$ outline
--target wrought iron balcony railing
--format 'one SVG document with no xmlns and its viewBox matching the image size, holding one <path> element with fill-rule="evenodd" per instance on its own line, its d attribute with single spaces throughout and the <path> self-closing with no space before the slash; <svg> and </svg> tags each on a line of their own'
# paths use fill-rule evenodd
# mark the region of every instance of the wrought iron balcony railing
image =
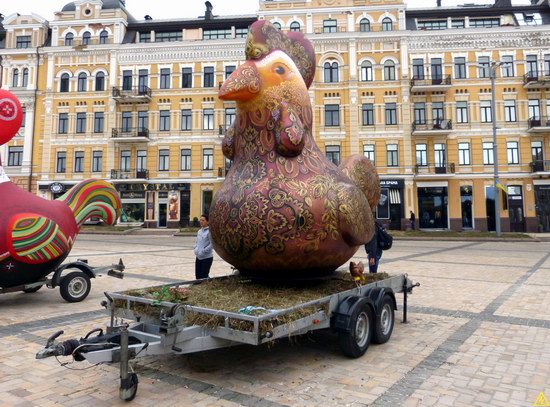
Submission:
<svg viewBox="0 0 550 407">
<path fill-rule="evenodd" d="M 528 129 L 530 129 L 545 128 L 550 127 L 550 121 L 548 117 L 546 116 L 540 116 L 536 117 L 532 117 L 528 119 Z"/>
<path fill-rule="evenodd" d="M 142 127 L 135 127 L 131 128 L 112 128 L 112 138 L 149 138 L 149 129 Z"/>
<path fill-rule="evenodd" d="M 111 179 L 149 179 L 149 170 L 143 169 L 128 169 L 130 170 L 122 169 L 111 169 Z"/>
<path fill-rule="evenodd" d="M 536 172 L 550 172 L 550 160 L 535 160 L 530 163 L 531 171 L 531 172 L 535 173 Z"/>
<path fill-rule="evenodd" d="M 412 124 L 412 132 L 436 131 L 448 130 L 452 130 L 452 120 L 441 119 L 443 120 L 437 120 L 432 122 L 428 122 L 420 123 L 415 120 Z"/>
<path fill-rule="evenodd" d="M 425 164 L 415 164 L 415 174 L 432 174 L 430 173 L 437 174 L 455 174 L 455 163 L 444 163 L 438 164 L 429 163 Z"/>
<path fill-rule="evenodd" d="M 411 87 L 420 86 L 448 86 L 452 85 L 451 75 L 438 75 L 434 76 L 414 76 L 411 80 Z"/>
<path fill-rule="evenodd" d="M 132 98 L 137 98 L 139 99 L 146 98 L 150 99 L 152 94 L 151 89 L 147 86 L 141 85 L 136 87 L 112 87 L 112 94 L 113 98 L 117 99 Z"/>
<path fill-rule="evenodd" d="M 533 84 L 533 83 L 542 82 L 546 82 L 550 81 L 550 72 L 549 70 L 546 70 L 542 71 L 530 71 L 523 75 L 523 81 L 524 85 Z"/>
</svg>

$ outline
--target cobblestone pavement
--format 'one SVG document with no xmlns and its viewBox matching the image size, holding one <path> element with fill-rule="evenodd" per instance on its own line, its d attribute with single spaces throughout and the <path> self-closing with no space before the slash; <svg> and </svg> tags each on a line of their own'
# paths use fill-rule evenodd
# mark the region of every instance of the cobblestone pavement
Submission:
<svg viewBox="0 0 550 407">
<path fill-rule="evenodd" d="M 270 347 L 242 346 L 187 355 L 166 355 L 138 359 L 132 364 L 140 379 L 137 397 L 130 404 L 136 406 L 436 406 L 532 406 L 541 392 L 550 397 L 550 242 L 456 242 L 395 240 L 392 250 L 384 252 L 380 269 L 391 274 L 406 273 L 421 284 L 409 298 L 409 324 L 396 323 L 391 340 L 383 345 L 372 345 L 364 356 L 358 359 L 349 359 L 340 354 L 335 335 L 327 331 L 280 342 Z M 65 330 L 64 339 L 81 337 L 93 328 L 104 327 L 108 322 L 99 305 L 104 292 L 155 285 L 170 281 L 194 278 L 193 237 L 81 235 L 73 249 L 71 259 L 87 258 L 92 265 L 106 265 L 123 259 L 127 267 L 124 280 L 105 277 L 93 280 L 90 296 L 82 303 L 70 304 L 62 300 L 58 290 L 43 289 L 33 294 L 16 293 L 0 295 L 0 406 L 100 406 L 129 405 L 118 398 L 119 374 L 118 365 L 91 366 L 86 362 L 61 365 L 55 359 L 35 360 L 35 353 L 42 348 L 48 336 L 60 328 Z M 215 277 L 232 272 L 227 264 L 216 257 L 212 271 Z M 366 259 L 362 248 L 355 259 Z"/>
</svg>

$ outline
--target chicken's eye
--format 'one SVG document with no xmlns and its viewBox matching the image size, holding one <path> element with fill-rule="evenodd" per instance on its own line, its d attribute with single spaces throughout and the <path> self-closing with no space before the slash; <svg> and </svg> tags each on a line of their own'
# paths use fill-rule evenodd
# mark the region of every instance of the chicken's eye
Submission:
<svg viewBox="0 0 550 407">
<path fill-rule="evenodd" d="M 277 66 L 275 69 L 275 71 L 276 73 L 281 75 L 285 74 L 285 70 L 284 67 L 280 66 Z"/>
</svg>

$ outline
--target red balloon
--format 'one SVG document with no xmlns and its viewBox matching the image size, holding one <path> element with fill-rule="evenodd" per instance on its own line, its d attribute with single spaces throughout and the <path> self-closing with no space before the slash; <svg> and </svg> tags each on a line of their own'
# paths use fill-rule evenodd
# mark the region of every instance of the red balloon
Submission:
<svg viewBox="0 0 550 407">
<path fill-rule="evenodd" d="M 0 145 L 4 144 L 13 138 L 21 126 L 23 117 L 21 104 L 14 94 L 6 90 L 0 89 Z"/>
</svg>

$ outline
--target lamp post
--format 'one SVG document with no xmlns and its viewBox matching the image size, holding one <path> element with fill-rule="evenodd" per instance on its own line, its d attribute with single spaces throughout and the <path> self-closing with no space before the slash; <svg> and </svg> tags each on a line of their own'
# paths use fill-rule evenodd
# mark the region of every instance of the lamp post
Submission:
<svg viewBox="0 0 550 407">
<path fill-rule="evenodd" d="M 491 90 L 491 104 L 492 124 L 493 146 L 494 176 L 495 208 L 495 225 L 496 237 L 501 237 L 500 207 L 499 192 L 498 186 L 500 183 L 499 179 L 498 160 L 497 135 L 496 112 L 495 80 L 496 74 L 496 68 L 503 63 L 492 61 L 490 68 Z"/>
</svg>

